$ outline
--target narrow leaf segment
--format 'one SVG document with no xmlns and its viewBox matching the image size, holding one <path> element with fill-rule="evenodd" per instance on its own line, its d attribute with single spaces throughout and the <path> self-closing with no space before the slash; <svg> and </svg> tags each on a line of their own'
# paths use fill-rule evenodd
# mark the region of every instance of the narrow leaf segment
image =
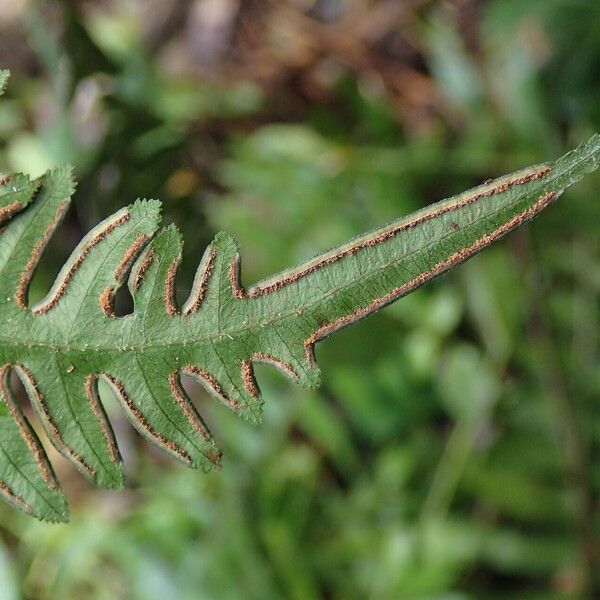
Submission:
<svg viewBox="0 0 600 600">
<path fill-rule="evenodd" d="M 599 135 L 557 161 L 525 169 L 436 204 L 348 242 L 305 263 L 246 288 L 241 283 L 238 247 L 230 236 L 220 232 L 202 257 L 189 298 L 180 309 L 175 302 L 176 275 L 182 252 L 182 239 L 174 226 L 159 230 L 159 202 L 142 200 L 114 214 L 86 235 L 63 267 L 46 298 L 31 307 L 27 291 L 42 252 L 64 215 L 74 188 L 70 169 L 57 168 L 34 182 L 20 174 L 1 180 L 0 194 L 0 495 L 14 506 L 45 520 L 67 520 L 67 505 L 40 441 L 11 393 L 11 376 L 21 378 L 37 417 L 53 445 L 87 477 L 102 487 L 119 488 L 123 483 L 123 468 L 118 447 L 98 394 L 98 380 L 104 380 L 117 397 L 129 419 L 142 435 L 188 466 L 209 470 L 221 464 L 220 452 L 180 382 L 182 374 L 194 378 L 218 400 L 249 421 L 259 422 L 262 402 L 252 368 L 258 361 L 275 367 L 301 386 L 316 386 L 320 380 L 313 349 L 317 341 L 405 295 L 504 236 L 554 202 L 565 189 L 599 166 L 600 139 Z M 133 313 L 116 318 L 113 308 L 115 293 L 127 282 L 134 301 Z"/>
</svg>

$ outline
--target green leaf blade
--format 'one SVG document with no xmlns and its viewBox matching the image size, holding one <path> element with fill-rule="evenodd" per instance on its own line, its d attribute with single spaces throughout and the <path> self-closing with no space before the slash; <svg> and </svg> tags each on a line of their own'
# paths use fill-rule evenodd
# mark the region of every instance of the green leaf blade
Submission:
<svg viewBox="0 0 600 600">
<path fill-rule="evenodd" d="M 44 520 L 55 522 L 68 522 L 68 505 L 65 497 L 60 490 L 60 486 L 38 438 L 20 409 L 12 394 L 9 383 L 10 369 L 4 367 L 0 373 L 0 494 L 7 502 L 20 510 Z"/>
<path fill-rule="evenodd" d="M 37 517 L 55 521 L 67 519 L 66 503 L 42 447 L 12 395 L 8 374 L 14 370 L 20 377 L 36 413 L 50 440 L 88 479 L 108 488 L 122 487 L 124 472 L 118 446 L 98 394 L 98 382 L 104 380 L 118 399 L 128 418 L 143 436 L 186 465 L 208 471 L 221 465 L 221 456 L 211 434 L 186 393 L 185 378 L 193 378 L 228 408 L 251 422 L 260 422 L 262 401 L 253 370 L 255 363 L 265 363 L 279 369 L 296 383 L 311 387 L 320 383 L 313 348 L 318 341 L 394 301 L 486 248 L 548 207 L 567 188 L 600 165 L 600 136 L 596 136 L 556 162 L 531 167 L 482 185 L 373 231 L 247 288 L 241 284 L 239 248 L 231 235 L 218 234 L 201 259 L 189 299 L 180 307 L 176 305 L 176 281 L 183 240 L 173 225 L 159 231 L 160 205 L 157 201 L 139 201 L 107 218 L 84 237 L 62 269 L 44 300 L 30 307 L 27 289 L 44 248 L 59 224 L 74 188 L 70 169 L 55 169 L 33 183 L 21 175 L 0 181 L 0 372 L 0 495 L 13 505 Z M 135 304 L 132 314 L 121 317 L 114 313 L 115 294 L 127 280 Z M 7 77 L 0 71 L 0 89 Z"/>
<path fill-rule="evenodd" d="M 245 295 L 258 301 L 253 310 L 263 322 L 272 319 L 284 337 L 293 327 L 292 323 L 300 316 L 308 323 L 304 326 L 303 335 L 310 331 L 305 347 L 309 364 L 313 362 L 312 347 L 318 340 L 396 300 L 475 254 L 533 217 L 557 199 L 565 189 L 598 167 L 600 154 L 600 136 L 594 136 L 591 140 L 557 161 L 532 167 L 495 180 L 452 198 L 440 202 L 340 246 L 293 269 L 282 272 L 249 288 Z"/>
</svg>

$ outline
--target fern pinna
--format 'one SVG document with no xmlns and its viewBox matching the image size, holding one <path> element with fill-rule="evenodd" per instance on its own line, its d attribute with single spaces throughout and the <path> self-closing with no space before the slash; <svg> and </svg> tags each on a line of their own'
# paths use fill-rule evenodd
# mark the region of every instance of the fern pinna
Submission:
<svg viewBox="0 0 600 600">
<path fill-rule="evenodd" d="M 141 200 L 109 217 L 85 236 L 64 266 L 46 297 L 31 307 L 27 290 L 40 256 L 64 216 L 74 187 L 70 168 L 58 168 L 33 181 L 23 175 L 6 176 L 0 184 L 0 399 L 0 494 L 14 506 L 40 518 L 56 521 L 67 520 L 67 504 L 44 450 L 10 390 L 10 372 L 15 371 L 23 383 L 38 418 L 55 447 L 87 477 L 102 487 L 121 488 L 124 476 L 119 450 L 98 394 L 98 379 L 106 380 L 137 430 L 187 466 L 208 470 L 220 465 L 221 457 L 211 435 L 181 386 L 180 375 L 191 375 L 217 399 L 244 418 L 258 423 L 262 404 L 252 366 L 257 362 L 269 363 L 303 386 L 316 386 L 320 380 L 313 349 L 317 341 L 405 295 L 510 232 L 553 202 L 568 186 L 599 165 L 600 137 L 596 137 L 555 162 L 536 166 L 493 181 L 370 232 L 298 266 L 246 288 L 241 284 L 238 246 L 228 234 L 218 234 L 200 262 L 189 299 L 179 308 L 175 300 L 175 281 L 182 250 L 181 234 L 172 226 L 159 230 L 160 204 L 154 200 Z M 132 314 L 116 317 L 113 311 L 114 295 L 126 280 L 134 302 Z"/>
</svg>

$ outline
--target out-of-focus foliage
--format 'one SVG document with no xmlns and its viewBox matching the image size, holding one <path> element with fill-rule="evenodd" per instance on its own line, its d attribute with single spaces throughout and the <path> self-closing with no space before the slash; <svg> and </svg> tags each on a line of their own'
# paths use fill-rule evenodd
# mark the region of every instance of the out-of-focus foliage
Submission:
<svg viewBox="0 0 600 600">
<path fill-rule="evenodd" d="M 214 598 L 539 599 L 596 598 L 600 592 L 600 243 L 599 176 L 592 176 L 537 222 L 453 273 L 319 346 L 325 385 L 315 394 L 297 389 L 266 369 L 260 373 L 266 404 L 265 423 L 258 430 L 234 418 L 191 388 L 225 453 L 224 471 L 206 476 L 183 470 L 143 446 L 115 406 L 113 419 L 128 468 L 130 490 L 124 494 L 94 491 L 53 458 L 74 505 L 70 526 L 43 525 L 1 507 L 0 598 Z M 242 242 L 247 284 L 361 231 L 502 172 L 559 155 L 600 127 L 600 5 L 594 0 L 315 1 L 151 0 L 58 2 L 0 1 L 0 63 L 14 71 L 10 91 L 0 106 L 0 170 L 39 173 L 51 165 L 75 162 L 80 182 L 76 210 L 43 263 L 32 294 L 39 298 L 83 231 L 138 195 L 161 197 L 167 218 L 184 229 L 188 276 L 215 229 L 228 229 Z"/>
</svg>

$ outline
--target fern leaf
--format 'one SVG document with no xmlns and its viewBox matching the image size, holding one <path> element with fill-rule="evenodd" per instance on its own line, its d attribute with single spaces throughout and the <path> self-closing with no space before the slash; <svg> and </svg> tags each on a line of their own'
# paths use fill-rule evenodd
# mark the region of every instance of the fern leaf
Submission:
<svg viewBox="0 0 600 600">
<path fill-rule="evenodd" d="M 123 467 L 114 435 L 98 396 L 98 380 L 105 380 L 140 433 L 188 466 L 208 470 L 220 465 L 220 454 L 211 435 L 181 386 L 180 375 L 191 375 L 218 400 L 252 423 L 260 420 L 262 399 L 252 368 L 259 361 L 276 367 L 301 386 L 316 386 L 320 380 L 313 349 L 316 342 L 405 295 L 504 236 L 554 202 L 565 188 L 599 166 L 600 136 L 595 137 L 558 161 L 525 169 L 436 204 L 348 242 L 305 263 L 246 288 L 241 284 L 239 251 L 234 239 L 220 232 L 202 257 L 189 299 L 179 308 L 173 292 L 183 244 L 179 232 L 172 226 L 159 230 L 159 202 L 142 200 L 112 215 L 86 235 L 67 261 L 46 297 L 32 307 L 28 300 L 28 287 L 42 252 L 66 211 L 74 188 L 71 171 L 66 168 L 55 169 L 34 182 L 20 174 L 4 180 L 0 188 L 0 316 L 0 453 L 0 494 L 13 505 L 42 519 L 66 520 L 67 505 L 40 442 L 11 394 L 9 376 L 12 371 L 22 380 L 38 418 L 54 446 L 87 477 L 100 486 L 119 489 L 123 484 Z M 127 282 L 134 301 L 133 313 L 122 317 L 113 315 L 114 294 Z"/>
</svg>

